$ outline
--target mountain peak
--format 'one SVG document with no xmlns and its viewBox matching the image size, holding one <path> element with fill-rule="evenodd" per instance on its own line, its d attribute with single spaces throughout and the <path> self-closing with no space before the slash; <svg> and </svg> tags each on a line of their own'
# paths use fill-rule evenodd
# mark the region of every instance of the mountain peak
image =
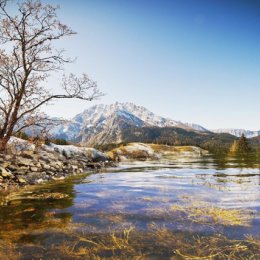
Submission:
<svg viewBox="0 0 260 260">
<path fill-rule="evenodd" d="M 176 127 L 186 129 L 193 131 L 207 131 L 206 129 L 198 125 L 192 124 L 187 124 L 157 115 L 142 106 L 129 102 L 124 103 L 116 102 L 113 104 L 108 105 L 102 104 L 95 105 L 85 110 L 81 113 L 75 116 L 70 124 L 66 126 L 63 125 L 57 128 L 52 131 L 53 135 L 57 137 L 75 141 L 76 140 L 87 144 L 121 142 L 121 130 L 133 127 Z"/>
<path fill-rule="evenodd" d="M 260 131 L 254 131 L 242 129 L 225 128 L 219 128 L 221 129 L 218 129 L 210 130 L 215 133 L 228 133 L 235 136 L 240 137 L 241 137 L 243 133 L 245 137 L 250 138 L 255 137 L 260 135 Z"/>
</svg>

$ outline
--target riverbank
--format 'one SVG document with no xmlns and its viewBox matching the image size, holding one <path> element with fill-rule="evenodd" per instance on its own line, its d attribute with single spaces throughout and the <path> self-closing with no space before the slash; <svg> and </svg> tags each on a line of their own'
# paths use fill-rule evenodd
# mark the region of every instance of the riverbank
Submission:
<svg viewBox="0 0 260 260">
<path fill-rule="evenodd" d="M 52 181 L 47 183 L 21 188 L 0 201 L 0 259 L 24 260 L 33 259 L 62 259 L 81 260 L 90 259 L 117 260 L 121 259 L 160 260 L 208 259 L 231 260 L 244 259 L 259 260 L 260 249 L 259 180 L 259 170 L 255 168 L 240 168 L 233 164 L 225 168 L 219 168 L 217 163 L 210 155 L 203 158 L 195 157 L 181 161 L 177 159 L 169 164 L 160 161 L 130 162 L 120 162 L 117 168 L 109 168 L 97 174 L 81 174 L 58 181 Z"/>
<path fill-rule="evenodd" d="M 40 149 L 36 149 L 35 146 L 22 140 L 16 139 L 15 151 L 4 154 L 0 154 L 0 191 L 3 190 L 15 189 L 21 186 L 39 184 L 47 181 L 64 179 L 69 176 L 80 174 L 89 171 L 96 171 L 106 167 L 115 166 L 115 163 L 105 154 L 92 148 L 86 148 L 69 145 L 64 146 L 52 144 L 48 145 L 42 145 Z"/>
<path fill-rule="evenodd" d="M 133 161 L 170 161 L 178 159 L 182 160 L 207 155 L 207 151 L 197 147 L 187 146 L 179 146 L 181 147 L 152 144 L 136 143 L 131 143 L 114 149 L 106 153 L 101 152 L 93 148 L 82 147 L 71 145 L 56 145 L 51 143 L 48 145 L 42 145 L 36 148 L 34 144 L 14 137 L 11 141 L 12 148 L 12 152 L 4 154 L 0 154 L 0 191 L 8 191 L 17 189 L 22 186 L 39 184 L 45 182 L 64 179 L 70 176 L 77 175 L 91 171 L 97 171 L 108 167 L 112 167 L 116 166 L 116 162 Z"/>
</svg>

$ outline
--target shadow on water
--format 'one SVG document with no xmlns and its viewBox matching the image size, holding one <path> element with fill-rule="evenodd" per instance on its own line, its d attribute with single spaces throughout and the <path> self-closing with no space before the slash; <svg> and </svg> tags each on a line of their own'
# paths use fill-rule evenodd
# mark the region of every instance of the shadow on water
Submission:
<svg viewBox="0 0 260 260">
<path fill-rule="evenodd" d="M 72 259 L 91 259 L 95 260 L 106 259 L 147 259 L 151 260 L 164 259 L 191 259 L 195 260 L 212 259 L 228 259 L 233 260 L 244 259 L 259 260 L 260 250 L 260 191 L 259 186 L 260 172 L 257 158 L 251 157 L 225 157 L 207 156 L 172 160 L 168 162 L 148 162 L 121 164 L 118 169 L 108 170 L 100 173 L 79 177 L 31 188 L 3 199 L 0 209 L 0 259 L 20 260 L 39 259 L 59 259 L 63 260 Z"/>
</svg>

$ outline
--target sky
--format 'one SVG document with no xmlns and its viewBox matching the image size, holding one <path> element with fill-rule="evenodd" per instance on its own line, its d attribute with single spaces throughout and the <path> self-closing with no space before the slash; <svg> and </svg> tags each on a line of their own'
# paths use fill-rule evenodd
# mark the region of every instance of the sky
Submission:
<svg viewBox="0 0 260 260">
<path fill-rule="evenodd" d="M 157 114 L 177 120 L 197 123 L 209 129 L 222 128 L 243 128 L 253 130 L 260 130 L 260 0 L 81 0 L 43 0 L 52 4 L 59 4 L 61 8 L 58 13 L 59 19 L 76 31 L 78 35 L 62 40 L 57 47 L 65 48 L 69 57 L 77 57 L 76 62 L 67 66 L 65 71 L 80 74 L 85 72 L 98 83 L 99 89 L 107 95 L 94 102 L 72 101 L 60 101 L 44 110 L 51 115 L 69 118 L 95 104 L 103 103 L 108 104 L 116 102 L 131 102 L 145 107 Z M 48 86 L 58 89 L 59 81 L 58 75 L 48 81 Z"/>
</svg>

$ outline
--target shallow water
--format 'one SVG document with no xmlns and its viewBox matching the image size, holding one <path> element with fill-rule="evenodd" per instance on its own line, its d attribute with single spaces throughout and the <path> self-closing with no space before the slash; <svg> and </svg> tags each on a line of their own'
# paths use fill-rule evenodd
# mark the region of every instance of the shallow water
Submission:
<svg viewBox="0 0 260 260">
<path fill-rule="evenodd" d="M 117 168 L 109 169 L 104 172 L 86 175 L 76 178 L 35 187 L 18 194 L 10 195 L 0 208 L 0 259 L 154 259 L 260 259 L 260 169 L 254 164 L 247 164 L 243 161 L 229 160 L 220 164 L 218 160 L 209 157 L 176 159 L 169 162 L 145 162 L 122 164 Z"/>
</svg>

